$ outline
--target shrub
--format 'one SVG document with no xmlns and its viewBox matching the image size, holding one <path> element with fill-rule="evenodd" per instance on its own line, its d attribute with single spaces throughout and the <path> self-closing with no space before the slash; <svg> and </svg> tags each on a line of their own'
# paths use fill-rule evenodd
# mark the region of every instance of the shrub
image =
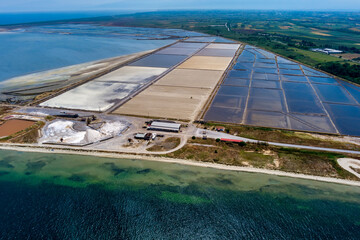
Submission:
<svg viewBox="0 0 360 240">
<path fill-rule="evenodd" d="M 217 137 L 216 142 L 220 142 L 220 138 L 218 138 Z"/>
<path fill-rule="evenodd" d="M 195 140 L 197 138 L 194 136 L 192 136 L 192 139 Z"/>
</svg>

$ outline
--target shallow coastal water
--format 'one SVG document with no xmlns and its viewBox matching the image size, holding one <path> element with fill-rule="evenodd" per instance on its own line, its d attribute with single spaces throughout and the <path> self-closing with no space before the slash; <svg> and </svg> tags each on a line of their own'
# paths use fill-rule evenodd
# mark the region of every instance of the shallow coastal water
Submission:
<svg viewBox="0 0 360 240">
<path fill-rule="evenodd" d="M 87 156 L 0 151 L 0 239 L 28 238 L 37 239 L 210 239 L 360 239 L 360 188 L 350 186 L 260 174 L 244 173 L 147 161 L 104 158 Z"/>
<path fill-rule="evenodd" d="M 0 50 L 1 54 L 0 63 L 0 82 L 10 78 L 47 70 L 113 57 L 131 54 L 154 49 L 167 45 L 184 36 L 195 35 L 202 35 L 200 34 L 181 30 L 120 27 L 107 27 L 94 25 L 80 24 L 65 24 L 61 25 L 55 25 L 37 26 L 15 29 L 10 31 L 0 32 Z"/>
</svg>

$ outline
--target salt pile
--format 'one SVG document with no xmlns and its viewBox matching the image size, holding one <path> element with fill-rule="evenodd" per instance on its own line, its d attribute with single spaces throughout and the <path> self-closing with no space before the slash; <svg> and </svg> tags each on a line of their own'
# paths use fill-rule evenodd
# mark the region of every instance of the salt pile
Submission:
<svg viewBox="0 0 360 240">
<path fill-rule="evenodd" d="M 55 143 L 59 143 L 61 142 L 69 144 L 84 144 L 96 142 L 111 137 L 119 135 L 127 126 L 125 123 L 119 122 L 107 122 L 102 125 L 102 127 L 97 130 L 95 130 L 89 127 L 84 131 L 76 131 L 73 127 L 75 122 L 66 120 L 55 120 L 43 128 L 43 135 L 39 142 L 43 143 L 50 142 Z"/>
</svg>

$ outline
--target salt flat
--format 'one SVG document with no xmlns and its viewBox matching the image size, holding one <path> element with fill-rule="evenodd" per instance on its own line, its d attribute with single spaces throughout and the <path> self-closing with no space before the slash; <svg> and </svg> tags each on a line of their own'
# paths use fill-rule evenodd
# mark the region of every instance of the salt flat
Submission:
<svg viewBox="0 0 360 240">
<path fill-rule="evenodd" d="M 226 70 L 233 58 L 231 57 L 223 57 L 203 56 L 194 56 L 189 59 L 180 65 L 179 68 L 186 69 L 193 69 L 214 70 L 218 70 L 222 71 Z"/>
<path fill-rule="evenodd" d="M 53 98 L 45 102 L 40 104 L 40 106 L 59 108 L 84 110 L 91 111 L 104 111 L 108 109 L 114 105 L 118 101 L 128 96 L 132 92 L 139 88 L 140 84 L 131 84 L 125 83 L 111 82 L 91 81 Z"/>
<path fill-rule="evenodd" d="M 133 66 L 126 66 L 82 85 L 40 104 L 40 106 L 71 109 L 75 109 L 93 111 L 106 111 L 115 104 L 125 98 L 138 89 L 144 84 L 152 80 L 167 70 L 167 68 L 136 67 Z"/>
<path fill-rule="evenodd" d="M 192 69 L 175 69 L 163 77 L 154 84 L 157 85 L 165 85 L 183 87 L 204 88 L 211 88 L 215 87 L 220 78 L 225 71 L 202 70 Z"/>
<path fill-rule="evenodd" d="M 143 83 L 147 81 L 149 81 L 153 79 L 167 70 L 167 68 L 142 67 L 130 66 L 125 66 L 101 77 L 96 79 L 96 81 L 115 81 L 120 82 L 139 83 Z"/>
</svg>

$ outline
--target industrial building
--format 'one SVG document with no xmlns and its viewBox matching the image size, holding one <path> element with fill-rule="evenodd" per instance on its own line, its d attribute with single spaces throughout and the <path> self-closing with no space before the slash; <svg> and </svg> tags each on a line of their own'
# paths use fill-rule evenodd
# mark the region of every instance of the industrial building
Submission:
<svg viewBox="0 0 360 240">
<path fill-rule="evenodd" d="M 152 137 L 152 133 L 138 133 L 133 137 L 136 139 L 150 140 Z"/>
<path fill-rule="evenodd" d="M 153 121 L 148 127 L 147 129 L 150 130 L 160 131 L 173 132 L 179 132 L 181 127 L 181 124 L 170 122 L 157 121 Z"/>
</svg>

